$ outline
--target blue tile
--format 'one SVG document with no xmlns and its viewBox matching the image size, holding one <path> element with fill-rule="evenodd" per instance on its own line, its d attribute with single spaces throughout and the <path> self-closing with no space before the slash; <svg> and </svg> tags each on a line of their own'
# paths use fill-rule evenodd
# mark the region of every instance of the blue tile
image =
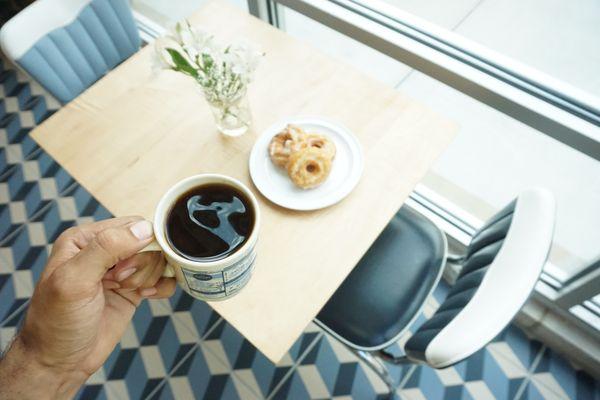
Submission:
<svg viewBox="0 0 600 400">
<path fill-rule="evenodd" d="M 309 399 L 310 397 L 309 393 L 302 380 L 299 374 L 296 371 L 289 379 L 283 387 L 278 391 L 274 397 L 274 399 Z"/>
<path fill-rule="evenodd" d="M 230 375 L 226 374 L 221 374 L 219 375 L 212 375 L 205 393 L 203 397 L 198 396 L 200 392 L 194 392 L 197 398 L 202 398 L 206 400 L 219 399 L 229 399 L 234 400 L 239 399 L 236 392 L 232 387 L 234 385 L 227 385 L 232 382 Z"/>
<path fill-rule="evenodd" d="M 24 317 L 27 310 L 28 299 L 13 299 L 8 310 L 1 321 L 0 326 L 9 327 L 19 327 Z"/>
<path fill-rule="evenodd" d="M 235 365 L 239 354 L 245 339 L 240 335 L 238 331 L 229 324 L 225 324 L 225 325 L 221 334 L 220 337 L 225 353 L 229 361 L 229 365 Z"/>
<path fill-rule="evenodd" d="M 4 240 L 8 240 L 8 237 L 21 227 L 23 226 L 16 223 L 12 220 L 12 216 L 8 205 L 0 205 L 0 242 L 1 244 Z"/>
<path fill-rule="evenodd" d="M 141 399 L 145 399 L 152 393 L 158 392 L 160 390 L 156 389 L 163 383 L 164 379 L 165 378 L 151 378 L 153 379 L 148 379 L 141 394 L 139 398 Z"/>
<path fill-rule="evenodd" d="M 157 344 L 165 367 L 169 368 L 175 365 L 176 360 L 180 354 L 180 350 L 182 346 L 179 342 L 171 317 L 167 316 L 163 316 L 154 318 L 147 333 L 144 337 L 143 344 Z M 183 347 L 183 351 L 191 349 L 189 345 Z M 158 333 L 158 337 L 151 337 L 157 335 Z M 152 331 L 156 328 L 156 332 Z"/>
<path fill-rule="evenodd" d="M 196 345 L 191 343 L 186 343 L 180 345 L 175 356 L 170 365 L 169 364 L 165 365 L 169 371 L 173 371 L 176 365 L 180 364 L 185 357 L 192 352 Z M 191 357 L 182 362 L 191 362 L 192 358 Z"/>
<path fill-rule="evenodd" d="M 9 165 L 7 161 L 6 154 L 6 152 L 4 148 L 0 148 L 0 176 L 4 174 L 7 169 Z"/>
<path fill-rule="evenodd" d="M 498 335 L 492 342 L 498 342 L 502 341 L 506 343 L 519 359 L 525 368 L 528 369 L 532 364 L 541 349 L 542 345 L 540 342 L 528 339 L 524 332 L 513 325 L 511 325 Z"/>
<path fill-rule="evenodd" d="M 318 354 L 314 363 L 318 370 L 324 382 L 330 393 L 333 393 L 337 377 L 337 372 L 340 366 L 340 364 L 333 350 L 326 339 L 324 337 L 319 339 L 319 342 L 314 346 L 318 348 Z"/>
<path fill-rule="evenodd" d="M 210 327 L 220 319 L 219 315 L 215 312 L 212 309 L 206 302 L 196 300 L 190 296 L 178 286 L 174 295 L 169 300 L 173 311 L 176 312 L 185 311 L 189 311 L 191 315 L 198 334 L 200 337 L 204 336 Z"/>
<path fill-rule="evenodd" d="M 196 347 L 191 355 L 182 365 L 175 369 L 172 375 L 175 376 L 188 377 L 190 386 L 196 398 L 203 398 L 209 389 L 214 393 L 217 389 L 219 379 L 215 382 L 211 382 L 212 375 L 211 375 L 206 361 L 202 352 Z"/>
<path fill-rule="evenodd" d="M 535 373 L 550 373 L 555 380 L 568 396 L 572 399 L 588 399 L 594 396 L 599 397 L 599 391 L 598 382 L 586 373 L 582 371 L 578 371 L 573 368 L 568 361 L 550 349 L 546 349 L 539 363 L 535 369 Z"/>
<path fill-rule="evenodd" d="M 12 274 L 0 274 L 0 322 L 3 322 L 10 314 L 13 311 L 12 308 L 15 298 L 15 293 Z"/>
<path fill-rule="evenodd" d="M 153 317 L 152 312 L 150 306 L 148 302 L 144 301 L 138 307 L 133 317 L 132 322 L 133 325 L 138 338 L 141 340 L 146 334 L 149 328 L 152 323 Z"/>
<path fill-rule="evenodd" d="M 32 273 L 32 276 L 34 284 L 38 281 L 45 266 L 48 258 L 48 251 L 46 247 L 39 247 L 39 251 L 35 251 L 35 253 L 29 258 L 29 262 L 28 267 Z"/>
<path fill-rule="evenodd" d="M 0 127 L 5 129 L 9 143 L 19 143 L 22 137 L 22 133 L 20 136 L 21 126 L 20 119 L 18 114 L 12 113 L 7 113 L 0 122 Z"/>
<path fill-rule="evenodd" d="M 106 400 L 107 398 L 104 386 L 100 384 L 93 384 L 89 385 L 86 385 L 81 388 L 75 397 L 79 400 Z"/>
</svg>

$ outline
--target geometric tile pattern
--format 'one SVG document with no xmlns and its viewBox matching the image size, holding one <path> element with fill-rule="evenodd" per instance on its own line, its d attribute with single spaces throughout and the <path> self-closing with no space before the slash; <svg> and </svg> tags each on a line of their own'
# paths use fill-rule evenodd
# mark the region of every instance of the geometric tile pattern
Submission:
<svg viewBox="0 0 600 400">
<path fill-rule="evenodd" d="M 312 323 L 279 363 L 273 364 L 205 303 L 196 301 L 179 289 L 171 299 L 146 301 L 140 305 L 122 340 L 101 369 L 95 373 L 77 395 L 82 399 L 382 399 L 387 389 L 377 376 L 346 348 Z M 0 348 L 4 348 L 18 329 L 34 287 L 57 235 L 69 226 L 110 217 L 108 211 L 100 204 L 29 137 L 30 130 L 52 114 L 60 106 L 38 85 L 4 63 L 0 68 Z M 600 399 L 598 382 L 585 373 L 575 369 L 559 356 L 538 342 L 529 339 L 516 327 L 510 326 L 490 344 L 467 360 L 443 370 L 436 370 L 423 366 L 388 366 L 398 386 L 396 398 L 413 399 Z M 439 286 L 412 330 L 432 314 L 445 295 L 446 287 Z M 407 336 L 387 350 L 398 354 Z"/>
</svg>

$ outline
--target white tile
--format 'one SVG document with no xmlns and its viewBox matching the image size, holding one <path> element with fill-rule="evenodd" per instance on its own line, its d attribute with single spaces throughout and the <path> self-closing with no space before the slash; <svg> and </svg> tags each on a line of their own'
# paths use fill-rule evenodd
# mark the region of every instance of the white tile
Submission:
<svg viewBox="0 0 600 400">
<path fill-rule="evenodd" d="M 139 348 L 142 359 L 146 373 L 149 378 L 161 378 L 165 376 L 166 372 L 162 357 L 158 346 L 143 346 Z"/>
<path fill-rule="evenodd" d="M 434 165 L 432 172 L 451 182 L 453 186 L 477 198 L 494 209 L 500 209 L 524 189 L 534 186 L 546 187 L 555 194 L 557 201 L 557 219 L 555 242 L 563 247 L 570 253 L 579 257 L 580 262 L 560 265 L 567 273 L 574 273 L 599 255 L 595 245 L 600 239 L 600 193 L 600 163 L 485 105 L 416 71 L 400 85 L 399 90 L 426 104 L 441 114 L 458 122 L 460 126 L 459 134 Z M 596 240 L 580 240 L 581 237 L 593 238 Z M 453 193 L 440 193 L 451 198 Z"/>
<path fill-rule="evenodd" d="M 172 377 L 168 380 L 174 399 L 192 399 L 196 398 L 192 389 L 190 385 L 187 377 Z"/>
<path fill-rule="evenodd" d="M 539 69 L 571 84 L 599 96 L 600 92 L 600 21 L 600 2 L 593 0 L 579 0 L 575 2 L 560 0 L 485 0 L 461 25 L 456 31 L 463 35 L 502 53 Z"/>
<path fill-rule="evenodd" d="M 172 319 L 178 339 L 180 343 L 194 343 L 200 340 L 200 337 L 195 326 L 190 312 L 186 311 L 173 313 Z"/>
<path fill-rule="evenodd" d="M 42 246 L 46 245 L 48 241 L 46 237 L 44 226 L 43 222 L 31 222 L 26 225 L 28 231 L 29 241 L 30 246 Z"/>
<path fill-rule="evenodd" d="M 532 382 L 533 384 L 543 397 L 544 399 L 549 400 L 565 400 L 569 399 L 569 397 L 550 373 L 542 373 L 536 374 L 532 377 Z"/>
<path fill-rule="evenodd" d="M 26 161 L 22 163 L 22 168 L 24 180 L 28 182 L 33 182 L 39 180 L 40 176 L 39 165 L 37 161 Z"/>
<path fill-rule="evenodd" d="M 9 164 L 15 164 L 20 162 L 23 160 L 23 156 L 21 146 L 20 144 L 10 144 L 5 147 L 6 153 L 6 162 Z"/>
<path fill-rule="evenodd" d="M 153 317 L 162 316 L 166 316 L 171 315 L 172 311 L 170 306 L 169 299 L 151 299 L 148 301 Z"/>
<path fill-rule="evenodd" d="M 15 297 L 18 299 L 30 298 L 33 294 L 34 286 L 33 279 L 31 271 L 27 270 L 19 270 L 13 272 L 13 282 L 15 293 Z"/>
<path fill-rule="evenodd" d="M 17 328 L 15 327 L 0 327 L 0 352 L 4 352 L 12 342 L 14 337 L 17 332 Z"/>
<path fill-rule="evenodd" d="M 450 367 L 442 369 L 435 370 L 436 373 L 440 379 L 440 380 L 444 386 L 451 386 L 460 385 L 464 383 L 464 381 L 458 372 L 454 367 Z"/>
<path fill-rule="evenodd" d="M 427 400 L 426 398 L 419 388 L 410 388 L 412 389 L 408 389 L 400 390 L 397 392 L 400 396 L 401 399 L 406 400 Z"/>
<path fill-rule="evenodd" d="M 97 384 L 101 384 L 105 382 L 106 381 L 106 377 L 105 373 L 104 368 L 99 368 L 98 370 L 94 372 L 86 382 L 87 385 Z"/>
<path fill-rule="evenodd" d="M 126 384 L 124 380 L 110 380 L 105 383 L 106 395 L 109 400 L 125 400 L 130 398 L 129 395 Z"/>
<path fill-rule="evenodd" d="M 472 397 L 479 400 L 496 400 L 496 398 L 490 390 L 488 386 L 482 381 L 476 381 L 474 382 L 468 382 L 464 385 L 467 390 Z"/>
<path fill-rule="evenodd" d="M 525 377 L 527 374 L 527 369 L 521 362 L 514 352 L 506 342 L 494 342 L 496 343 L 491 343 L 487 346 L 487 350 L 489 351 L 500 367 L 505 375 L 510 379 Z"/>
<path fill-rule="evenodd" d="M 443 0 L 430 0 L 426 1 L 420 0 L 384 0 L 402 10 L 448 29 L 452 29 L 474 8 L 482 1 L 479 0 L 455 0 L 451 1 Z"/>
<path fill-rule="evenodd" d="M 56 202 L 61 220 L 66 221 L 64 220 L 71 221 L 77 219 L 79 213 L 78 212 L 76 206 L 74 197 L 60 197 L 56 199 Z"/>
<path fill-rule="evenodd" d="M 38 181 L 39 183 L 40 191 L 42 199 L 46 200 L 53 199 L 58 197 L 58 191 L 56 185 L 56 180 L 53 178 L 42 178 Z"/>
<path fill-rule="evenodd" d="M 120 344 L 121 348 L 125 349 L 126 348 L 136 348 L 140 346 L 139 340 L 134 327 L 133 323 L 129 323 L 121 339 Z"/>
<path fill-rule="evenodd" d="M 209 340 L 200 344 L 200 348 L 208 365 L 211 375 L 223 374 L 227 374 L 231 372 L 231 368 L 227 357 L 221 341 L 219 340 Z"/>
<path fill-rule="evenodd" d="M 0 204 L 7 204 L 10 200 L 8 185 L 6 182 L 2 182 L 1 184 L 0 182 Z"/>
<path fill-rule="evenodd" d="M 332 57 L 349 64 L 362 71 L 373 78 L 393 87 L 410 71 L 409 67 L 360 43 L 292 10 L 284 7 L 285 29 L 287 33 L 311 45 Z"/>
<path fill-rule="evenodd" d="M 2 247 L 0 250 L 0 273 L 12 273 L 14 270 L 14 263 L 12 255 L 12 251 L 10 247 Z"/>
<path fill-rule="evenodd" d="M 306 365 L 302 366 L 298 366 L 297 370 L 302 380 L 304 385 L 308 392 L 311 399 L 326 398 L 331 395 L 320 374 L 316 366 L 314 365 Z"/>
<path fill-rule="evenodd" d="M 260 389 L 254 375 L 250 369 L 245 370 L 236 370 L 230 375 L 234 384 L 236 391 L 238 395 L 241 400 L 257 400 L 263 397 L 259 395 Z"/>
<path fill-rule="evenodd" d="M 24 201 L 9 202 L 10 220 L 12 224 L 21 224 L 27 222 L 27 214 Z"/>
<path fill-rule="evenodd" d="M 4 106 L 7 113 L 17 113 L 19 112 L 18 97 L 14 97 L 10 96 L 12 97 L 7 97 L 3 98 L 4 102 Z"/>
</svg>

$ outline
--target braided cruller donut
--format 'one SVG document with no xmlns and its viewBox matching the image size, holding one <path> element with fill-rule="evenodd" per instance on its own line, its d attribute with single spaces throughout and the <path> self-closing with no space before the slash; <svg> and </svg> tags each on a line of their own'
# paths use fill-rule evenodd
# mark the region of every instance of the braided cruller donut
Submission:
<svg viewBox="0 0 600 400">
<path fill-rule="evenodd" d="M 289 158 L 287 169 L 288 174 L 293 183 L 297 186 L 303 189 L 308 189 L 316 187 L 325 181 L 331 171 L 332 161 L 320 148 L 306 148 L 296 152 L 293 152 Z"/>
<path fill-rule="evenodd" d="M 315 133 L 307 133 L 306 138 L 307 147 L 318 148 L 322 150 L 326 156 L 333 160 L 336 154 L 336 148 L 334 143 L 328 138 L 326 136 Z"/>
<path fill-rule="evenodd" d="M 289 158 L 291 154 L 304 148 L 307 146 L 306 141 L 306 133 L 300 127 L 289 124 L 284 130 L 273 137 L 269 145 L 268 151 L 272 162 L 276 165 L 284 168 L 287 166 Z"/>
</svg>

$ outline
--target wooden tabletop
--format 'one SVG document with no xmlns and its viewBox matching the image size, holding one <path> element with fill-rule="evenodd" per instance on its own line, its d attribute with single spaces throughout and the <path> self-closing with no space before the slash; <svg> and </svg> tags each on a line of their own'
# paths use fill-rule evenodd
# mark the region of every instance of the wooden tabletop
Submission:
<svg viewBox="0 0 600 400">
<path fill-rule="evenodd" d="M 157 72 L 152 69 L 153 46 L 147 46 L 56 113 L 32 133 L 33 138 L 105 206 L 116 216 L 135 214 L 151 219 L 158 200 L 169 187 L 180 179 L 199 173 L 222 173 L 236 178 L 249 185 L 259 199 L 263 218 L 258 247 L 258 257 L 254 275 L 245 289 L 236 297 L 210 305 L 273 362 L 280 360 L 356 264 L 436 159 L 452 140 L 456 131 L 455 124 L 398 92 L 371 79 L 344 63 L 335 61 L 309 46 L 223 2 L 212 1 L 190 18 L 192 24 L 214 33 L 219 40 L 227 41 L 242 37 L 260 45 L 266 54 L 250 87 L 249 97 L 254 117 L 253 130 L 240 138 L 225 138 L 217 132 L 207 104 L 193 81 L 172 71 Z M 286 117 L 299 115 L 320 116 L 340 122 L 355 133 L 362 145 L 365 158 L 364 174 L 355 190 L 340 204 L 315 212 L 295 212 L 276 206 L 261 196 L 252 183 L 248 171 L 248 156 L 258 135 L 271 124 Z"/>
</svg>

